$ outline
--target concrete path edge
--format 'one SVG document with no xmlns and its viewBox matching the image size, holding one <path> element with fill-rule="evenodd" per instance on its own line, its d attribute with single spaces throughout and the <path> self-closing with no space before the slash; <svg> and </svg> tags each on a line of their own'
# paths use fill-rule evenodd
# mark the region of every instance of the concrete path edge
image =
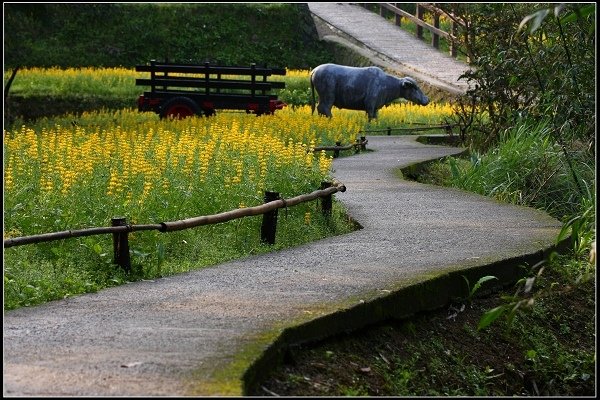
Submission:
<svg viewBox="0 0 600 400">
<path fill-rule="evenodd" d="M 380 291 L 357 298 L 348 298 L 342 303 L 323 304 L 323 308 L 312 311 L 299 320 L 274 327 L 257 335 L 236 354 L 236 358 L 232 363 L 216 370 L 210 380 L 205 379 L 197 381 L 189 395 L 232 396 L 246 396 L 260 384 L 278 366 L 282 364 L 286 351 L 294 346 L 316 342 L 390 320 L 403 320 L 422 312 L 439 310 L 448 305 L 454 300 L 466 298 L 467 291 L 465 278 L 473 284 L 483 276 L 492 275 L 499 279 L 486 282 L 477 293 L 478 296 L 488 295 L 515 284 L 521 278 L 526 276 L 531 267 L 546 260 L 553 253 L 567 253 L 571 240 L 570 236 L 552 245 L 544 245 L 517 256 L 498 261 L 477 260 L 473 265 L 454 265 L 427 275 L 421 275 L 412 281 L 398 282 L 395 289 L 384 295 Z M 422 166 L 448 157 L 416 163 L 401 169 L 401 171 L 419 171 Z"/>
</svg>

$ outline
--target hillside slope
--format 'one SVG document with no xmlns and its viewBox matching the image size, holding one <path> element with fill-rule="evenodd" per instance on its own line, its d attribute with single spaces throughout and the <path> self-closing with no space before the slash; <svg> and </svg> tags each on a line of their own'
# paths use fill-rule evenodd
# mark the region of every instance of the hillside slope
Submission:
<svg viewBox="0 0 600 400">
<path fill-rule="evenodd" d="M 325 44 L 319 42 L 317 32 L 306 4 L 256 3 L 101 3 L 26 4 L 4 4 L 4 44 L 5 70 L 18 66 L 55 67 L 78 67 L 82 66 L 113 67 L 117 66 L 128 67 L 153 59 L 174 61 L 213 62 L 244 65 L 254 63 L 296 69 L 308 69 L 328 60 L 330 55 Z"/>
</svg>

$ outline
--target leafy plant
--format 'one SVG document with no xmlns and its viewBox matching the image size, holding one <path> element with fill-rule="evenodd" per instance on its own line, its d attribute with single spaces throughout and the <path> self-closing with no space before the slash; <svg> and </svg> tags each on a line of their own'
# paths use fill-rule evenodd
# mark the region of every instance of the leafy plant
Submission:
<svg viewBox="0 0 600 400">
<path fill-rule="evenodd" d="M 484 283 L 493 280 L 497 280 L 498 278 L 494 276 L 484 276 L 480 278 L 479 279 L 473 286 L 471 289 L 470 284 L 470 283 L 467 277 L 463 275 L 462 276 L 466 283 L 467 287 L 467 292 L 468 292 L 467 296 L 465 300 L 470 303 L 471 303 L 474 297 L 477 292 L 482 286 Z"/>
<path fill-rule="evenodd" d="M 552 133 L 555 141 L 565 148 L 565 153 L 579 141 L 584 142 L 591 150 L 595 136 L 595 100 L 594 85 L 585 84 L 584 77 L 594 77 L 595 55 L 594 24 L 595 5 L 563 4 L 554 7 L 555 18 L 546 18 L 549 14 L 547 7 L 535 12 L 536 4 L 495 3 L 491 4 L 479 4 L 441 5 L 453 14 L 463 27 L 459 35 L 461 47 L 465 48 L 473 68 L 461 78 L 471 83 L 471 90 L 458 102 L 456 119 L 461 132 L 471 145 L 479 150 L 485 150 L 497 143 L 502 132 L 524 116 L 551 118 Z M 486 119 L 480 119 L 477 115 L 482 111 L 486 113 Z M 532 30 L 519 29 L 530 23 Z"/>
<path fill-rule="evenodd" d="M 533 306 L 534 302 L 534 297 L 528 296 L 532 289 L 535 282 L 541 275 L 544 269 L 543 267 L 538 270 L 536 275 L 532 277 L 520 279 L 516 284 L 517 288 L 514 295 L 510 296 L 502 296 L 501 298 L 505 303 L 484 313 L 479 322 L 477 330 L 481 330 L 486 328 L 503 315 L 506 315 L 509 329 L 513 320 L 518 313 Z M 546 261 L 542 261 L 531 267 L 534 269 L 541 266 Z"/>
<path fill-rule="evenodd" d="M 581 257 L 583 253 L 589 250 L 595 240 L 596 206 L 596 197 L 595 190 L 593 190 L 586 184 L 586 196 L 581 197 L 580 212 L 568 220 L 563 226 L 557 238 L 557 244 L 566 239 L 570 234 L 572 249 L 575 255 Z"/>
</svg>

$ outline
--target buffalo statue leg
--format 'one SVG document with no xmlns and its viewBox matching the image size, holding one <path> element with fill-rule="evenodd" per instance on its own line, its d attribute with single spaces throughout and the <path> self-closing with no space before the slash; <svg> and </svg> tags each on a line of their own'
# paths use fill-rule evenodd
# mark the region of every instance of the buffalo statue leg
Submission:
<svg viewBox="0 0 600 400">
<path fill-rule="evenodd" d="M 334 104 L 327 104 L 320 100 L 317 106 L 318 113 L 321 115 L 324 115 L 330 118 L 332 117 L 331 109 L 333 105 Z"/>
</svg>

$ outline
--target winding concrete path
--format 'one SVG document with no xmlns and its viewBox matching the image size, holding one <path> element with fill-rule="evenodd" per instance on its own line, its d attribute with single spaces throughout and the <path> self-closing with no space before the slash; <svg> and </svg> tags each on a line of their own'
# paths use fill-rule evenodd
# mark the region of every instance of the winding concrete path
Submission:
<svg viewBox="0 0 600 400">
<path fill-rule="evenodd" d="M 400 318 L 422 310 L 440 307 L 464 292 L 463 274 L 472 282 L 484 274 L 495 274 L 506 284 L 518 276 L 520 263 L 531 264 L 541 260 L 554 243 L 561 223 L 538 211 L 499 203 L 477 195 L 405 181 L 397 177 L 398 168 L 459 153 L 462 149 L 419 144 L 414 137 L 383 136 L 369 138 L 369 151 L 356 156 L 334 160 L 335 176 L 348 190 L 335 196 L 363 228 L 352 233 L 277 252 L 248 258 L 176 276 L 122 286 L 4 314 L 4 396 L 142 396 L 241 395 L 266 372 L 288 344 L 321 338 L 390 318 Z M 371 12 L 350 3 L 308 3 L 323 38 L 349 47 L 382 66 L 413 77 L 448 93 L 464 93 L 466 85 L 457 79 L 467 66 L 439 52 Z"/>
<path fill-rule="evenodd" d="M 139 396 L 240 395 L 264 372 L 286 344 L 323 337 L 385 319 L 447 304 L 449 296 L 461 294 L 463 274 L 473 279 L 485 273 L 514 278 L 516 262 L 536 262 L 551 248 L 560 228 L 559 222 L 533 209 L 502 204 L 481 196 L 399 179 L 395 171 L 399 167 L 458 153 L 461 149 L 419 144 L 414 137 L 383 136 L 369 137 L 368 152 L 334 161 L 335 177 L 347 186 L 347 192 L 334 195 L 364 228 L 352 233 L 273 253 L 252 257 L 154 281 L 143 281 L 33 307 L 4 313 L 4 396 Z"/>
</svg>

